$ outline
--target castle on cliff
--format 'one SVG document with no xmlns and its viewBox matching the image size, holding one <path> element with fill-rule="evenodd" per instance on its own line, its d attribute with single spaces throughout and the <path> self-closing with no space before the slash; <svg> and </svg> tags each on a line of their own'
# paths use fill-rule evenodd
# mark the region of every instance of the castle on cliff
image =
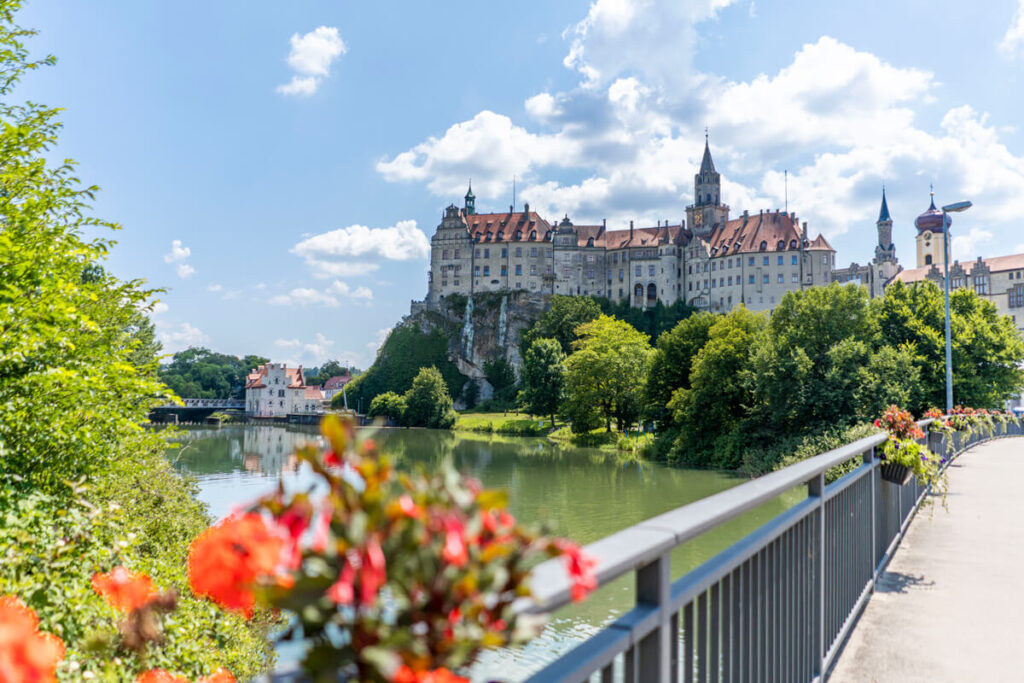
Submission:
<svg viewBox="0 0 1024 683">
<path fill-rule="evenodd" d="M 650 307 L 659 302 L 669 305 L 681 300 L 699 309 L 724 312 L 742 303 L 752 310 L 771 310 L 787 291 L 831 283 L 835 266 L 835 251 L 821 234 L 812 239 L 794 213 L 779 210 L 748 213 L 730 219 L 730 207 L 722 202 L 721 181 L 706 140 L 702 163 L 694 179 L 694 203 L 685 208 L 686 217 L 675 224 L 659 221 L 655 226 L 608 229 L 606 221 L 599 225 L 574 224 L 567 215 L 554 226 L 525 204 L 521 213 L 511 205 L 507 213 L 477 213 L 471 186 L 461 208 L 450 204 L 433 237 L 427 303 L 438 303 L 451 294 L 469 295 L 480 292 L 510 291 L 604 297 L 638 307 Z"/>
</svg>

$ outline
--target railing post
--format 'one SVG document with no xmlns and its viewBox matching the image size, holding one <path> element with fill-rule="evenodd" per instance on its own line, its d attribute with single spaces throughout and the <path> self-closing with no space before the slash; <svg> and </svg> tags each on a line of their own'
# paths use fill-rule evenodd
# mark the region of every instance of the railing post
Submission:
<svg viewBox="0 0 1024 683">
<path fill-rule="evenodd" d="M 874 592 L 877 566 L 877 541 L 876 537 L 877 529 L 877 521 L 878 515 L 877 506 L 875 473 L 873 468 L 868 476 L 870 481 L 870 516 L 871 534 L 869 568 L 870 566 L 870 589 L 872 593 Z M 873 467 L 875 459 L 875 447 L 873 446 L 863 454 L 863 463 Z"/>
<path fill-rule="evenodd" d="M 815 642 L 817 669 L 816 674 L 822 681 L 825 674 L 825 623 L 824 619 L 825 609 L 825 506 L 824 491 L 825 487 L 824 472 L 808 482 L 808 496 L 817 498 L 818 508 L 816 515 L 818 520 L 818 530 L 815 541 L 815 554 L 817 561 L 815 581 L 815 601 L 814 618 L 816 623 L 815 634 Z"/>
<path fill-rule="evenodd" d="M 671 628 L 678 623 L 673 614 L 669 614 L 668 607 L 670 599 L 671 573 L 670 553 L 665 553 L 656 560 L 640 568 L 636 573 L 636 587 L 637 603 L 657 606 L 659 610 L 659 625 L 639 642 L 637 649 L 639 681 L 673 681 L 678 679 L 678 633 Z"/>
</svg>

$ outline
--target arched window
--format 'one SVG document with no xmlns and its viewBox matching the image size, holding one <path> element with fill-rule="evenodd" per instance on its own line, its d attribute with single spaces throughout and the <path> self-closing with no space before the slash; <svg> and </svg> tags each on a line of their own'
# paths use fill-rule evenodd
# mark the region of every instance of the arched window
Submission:
<svg viewBox="0 0 1024 683">
<path fill-rule="evenodd" d="M 634 295 L 638 300 L 642 299 L 644 292 L 644 286 L 640 283 L 636 283 L 634 290 Z"/>
<path fill-rule="evenodd" d="M 777 250 L 783 250 L 785 247 L 785 243 L 783 240 L 779 240 L 779 241 L 777 245 Z"/>
<path fill-rule="evenodd" d="M 795 249 L 797 248 L 797 244 L 796 240 L 790 240 L 789 247 L 791 249 Z"/>
<path fill-rule="evenodd" d="M 647 288 L 647 297 L 648 303 L 652 303 L 656 301 L 657 297 L 657 289 L 655 283 L 650 283 Z"/>
<path fill-rule="evenodd" d="M 760 244 L 759 250 L 764 252 L 767 248 L 767 242 L 763 240 Z"/>
<path fill-rule="evenodd" d="M 925 264 L 928 265 L 932 264 L 932 256 L 931 254 L 927 254 L 926 256 L 925 254 Z"/>
<path fill-rule="evenodd" d="M 530 233 L 529 238 L 530 241 L 535 241 L 537 236 L 537 234 L 536 230 L 532 230 Z"/>
<path fill-rule="evenodd" d="M 593 247 L 594 245 L 594 241 L 593 237 L 592 237 L 588 239 L 587 244 L 588 247 Z"/>
<path fill-rule="evenodd" d="M 710 203 L 711 201 L 712 196 L 711 193 L 707 193 L 706 196 L 706 201 Z"/>
</svg>

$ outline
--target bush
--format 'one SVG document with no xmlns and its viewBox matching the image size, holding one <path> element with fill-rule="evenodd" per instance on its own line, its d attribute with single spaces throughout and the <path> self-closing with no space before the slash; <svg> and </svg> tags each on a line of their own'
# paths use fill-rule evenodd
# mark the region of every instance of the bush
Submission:
<svg viewBox="0 0 1024 683">
<path fill-rule="evenodd" d="M 399 424 L 403 424 L 404 418 L 406 411 L 406 401 L 405 397 L 389 391 L 375 397 L 371 402 L 367 415 L 370 417 L 383 417 L 394 421 Z"/>
<path fill-rule="evenodd" d="M 453 408 L 453 403 L 441 374 L 435 367 L 429 367 L 420 370 L 404 398 L 405 403 L 404 418 L 406 425 L 413 426 L 446 429 L 451 428 L 455 423 L 457 416 Z"/>
</svg>

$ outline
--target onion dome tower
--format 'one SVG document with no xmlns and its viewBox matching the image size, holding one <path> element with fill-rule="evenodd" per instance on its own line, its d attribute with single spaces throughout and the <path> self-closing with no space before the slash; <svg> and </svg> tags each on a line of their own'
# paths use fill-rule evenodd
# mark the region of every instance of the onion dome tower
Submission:
<svg viewBox="0 0 1024 683">
<path fill-rule="evenodd" d="M 924 268 L 943 263 L 945 248 L 945 236 L 943 228 L 943 213 L 935 207 L 933 187 L 932 187 L 930 206 L 914 220 L 918 233 L 916 238 L 917 246 L 917 268 Z M 951 220 L 947 216 L 946 221 Z"/>
</svg>

